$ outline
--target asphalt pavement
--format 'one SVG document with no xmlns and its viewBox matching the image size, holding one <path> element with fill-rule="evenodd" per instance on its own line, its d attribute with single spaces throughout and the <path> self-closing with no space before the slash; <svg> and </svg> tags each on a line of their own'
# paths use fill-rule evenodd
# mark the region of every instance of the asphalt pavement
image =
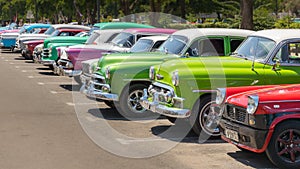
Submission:
<svg viewBox="0 0 300 169">
<path fill-rule="evenodd" d="M 103 103 L 90 100 L 83 96 L 79 91 L 80 86 L 69 77 L 63 77 L 54 75 L 51 70 L 44 66 L 22 58 L 19 53 L 12 53 L 8 50 L 2 49 L 0 56 L 0 70 L 1 74 L 0 93 L 0 169 L 7 169 L 120 169 L 147 168 L 151 169 L 166 168 L 182 169 L 189 168 L 194 169 L 225 168 L 238 169 L 261 168 L 275 168 L 268 160 L 265 154 L 257 154 L 240 150 L 234 146 L 216 138 L 199 143 L 199 138 L 192 133 L 180 136 L 180 126 L 175 126 L 162 117 L 151 119 L 135 121 L 123 118 L 116 110 L 108 107 Z"/>
</svg>

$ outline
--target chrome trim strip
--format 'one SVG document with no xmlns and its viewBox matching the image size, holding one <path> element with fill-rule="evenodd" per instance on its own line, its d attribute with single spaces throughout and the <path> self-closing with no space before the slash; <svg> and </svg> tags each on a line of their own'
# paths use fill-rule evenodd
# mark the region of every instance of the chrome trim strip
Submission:
<svg viewBox="0 0 300 169">
<path fill-rule="evenodd" d="M 284 102 L 282 103 L 293 102 L 300 102 L 300 100 L 280 100 L 276 101 L 262 101 L 258 103 L 277 103 Z"/>
<path fill-rule="evenodd" d="M 175 93 L 174 90 L 171 86 L 157 82 L 152 83 L 153 86 L 157 86 L 162 88 L 167 89 L 174 93 Z M 175 95 L 176 95 L 177 94 L 175 94 Z"/>
<path fill-rule="evenodd" d="M 218 91 L 216 90 L 204 90 L 196 89 L 191 91 L 194 93 L 215 93 Z"/>
</svg>

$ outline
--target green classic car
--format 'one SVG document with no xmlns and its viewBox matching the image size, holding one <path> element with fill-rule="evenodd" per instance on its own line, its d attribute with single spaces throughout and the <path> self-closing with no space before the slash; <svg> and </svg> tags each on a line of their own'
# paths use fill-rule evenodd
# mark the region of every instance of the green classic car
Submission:
<svg viewBox="0 0 300 169">
<path fill-rule="evenodd" d="M 249 36 L 238 48 L 231 56 L 219 57 L 208 57 L 180 59 L 167 61 L 150 69 L 150 78 L 154 80 L 152 84 L 149 88 L 144 90 L 144 95 L 141 102 L 142 106 L 147 109 L 166 116 L 170 119 L 186 119 L 182 121 L 189 121 L 195 133 L 210 136 L 219 136 L 219 129 L 217 124 L 220 116 L 213 106 L 216 88 L 221 88 L 235 86 L 264 85 L 269 84 L 279 84 L 300 83 L 300 30 L 275 30 L 267 30 L 259 31 Z"/>
<path fill-rule="evenodd" d="M 151 113 L 147 111 L 140 105 L 139 100 L 143 93 L 143 89 L 148 87 L 151 82 L 148 77 L 149 67 L 154 64 L 158 64 L 164 61 L 181 57 L 205 57 L 213 55 L 228 55 L 237 48 L 240 43 L 250 34 L 254 31 L 234 29 L 221 29 L 215 28 L 213 29 L 191 29 L 181 30 L 174 33 L 168 38 L 166 42 L 161 45 L 159 49 L 160 52 L 144 53 L 118 53 L 106 55 L 99 60 L 96 70 L 92 77 L 92 80 L 84 84 L 81 91 L 89 97 L 104 100 L 110 107 L 114 103 L 119 112 L 125 116 L 132 117 L 143 117 Z M 217 52 L 214 48 L 220 49 Z"/>
<path fill-rule="evenodd" d="M 142 24 L 127 22 L 112 22 L 108 23 L 99 23 L 94 25 L 89 34 L 71 37 L 53 37 L 45 39 L 43 49 L 41 61 L 45 66 L 48 66 L 53 67 L 53 64 L 56 64 L 56 62 L 59 58 L 56 48 L 58 47 L 73 46 L 71 45 L 83 44 L 86 42 L 89 37 L 90 33 L 94 30 L 101 29 L 99 30 L 113 29 L 117 29 L 138 28 L 154 28 L 153 26 Z"/>
</svg>

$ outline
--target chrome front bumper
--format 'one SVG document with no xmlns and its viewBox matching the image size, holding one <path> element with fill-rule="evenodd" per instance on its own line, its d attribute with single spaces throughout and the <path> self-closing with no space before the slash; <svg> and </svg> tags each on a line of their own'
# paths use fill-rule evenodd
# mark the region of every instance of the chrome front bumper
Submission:
<svg viewBox="0 0 300 169">
<path fill-rule="evenodd" d="M 55 61 L 53 60 L 40 60 L 39 62 L 43 64 L 45 66 L 50 66 L 55 64 Z"/>
<path fill-rule="evenodd" d="M 148 98 L 147 89 L 144 89 L 143 96 L 140 101 L 140 104 L 146 109 L 151 111 L 155 113 L 161 114 L 165 116 L 176 118 L 186 118 L 190 116 L 191 115 L 191 111 L 188 109 L 178 108 L 174 107 L 170 107 L 160 104 L 159 103 L 158 99 L 158 95 L 154 94 L 153 99 L 153 101 L 149 101 Z"/>
<path fill-rule="evenodd" d="M 70 77 L 79 76 L 83 73 L 82 72 L 81 70 L 73 70 L 67 69 L 63 66 L 61 65 L 57 65 L 54 61 L 53 66 L 53 70 L 54 74 L 62 76 L 66 76 Z"/>
<path fill-rule="evenodd" d="M 118 101 L 119 100 L 119 96 L 116 94 L 108 93 L 101 90 L 95 89 L 94 84 L 94 82 L 90 81 L 89 84 L 83 83 L 82 88 L 81 86 L 80 92 L 84 94 L 88 97 L 90 98 L 94 98 L 104 100 Z"/>
</svg>

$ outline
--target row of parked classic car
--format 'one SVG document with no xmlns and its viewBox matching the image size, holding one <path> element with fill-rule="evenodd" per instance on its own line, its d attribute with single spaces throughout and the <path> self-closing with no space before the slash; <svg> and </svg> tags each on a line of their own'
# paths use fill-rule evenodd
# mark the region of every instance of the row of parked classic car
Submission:
<svg viewBox="0 0 300 169">
<path fill-rule="evenodd" d="M 144 118 L 154 113 L 164 115 L 171 123 L 188 123 L 193 131 L 202 137 L 219 137 L 243 149 L 259 153 L 265 152 L 271 161 L 280 168 L 300 168 L 300 87 L 299 83 L 300 65 L 300 30 L 264 30 L 255 32 L 247 30 L 213 28 L 180 30 L 157 28 L 147 25 L 133 23 L 117 22 L 95 24 L 92 28 L 75 25 L 50 25 L 44 34 L 19 34 L 14 45 L 10 46 L 14 51 L 20 51 L 25 58 L 30 59 L 49 67 L 58 75 L 74 77 L 77 82 L 82 85 L 80 91 L 89 98 L 104 102 L 109 106 L 118 110 L 124 117 L 133 118 Z M 7 32 L 1 34 L 1 40 L 4 45 Z M 71 37 L 76 31 L 81 32 Z M 69 33 L 63 34 L 57 32 Z"/>
</svg>

